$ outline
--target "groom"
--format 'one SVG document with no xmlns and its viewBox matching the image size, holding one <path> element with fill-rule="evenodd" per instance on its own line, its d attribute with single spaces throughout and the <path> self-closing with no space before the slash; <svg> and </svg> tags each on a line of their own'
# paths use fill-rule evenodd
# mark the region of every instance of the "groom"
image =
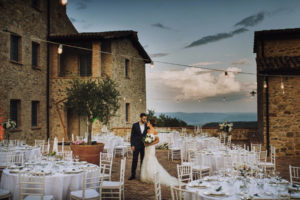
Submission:
<svg viewBox="0 0 300 200">
<path fill-rule="evenodd" d="M 138 161 L 138 157 L 140 153 L 140 160 L 141 166 L 143 161 L 144 156 L 144 152 L 145 148 L 143 141 L 142 142 L 143 137 L 145 137 L 147 133 L 147 128 L 148 128 L 146 123 L 147 119 L 147 117 L 145 113 L 141 113 L 140 116 L 140 121 L 136 123 L 133 124 L 131 132 L 131 148 L 133 152 L 131 176 L 128 180 L 132 180 L 135 179 L 137 165 Z"/>
</svg>

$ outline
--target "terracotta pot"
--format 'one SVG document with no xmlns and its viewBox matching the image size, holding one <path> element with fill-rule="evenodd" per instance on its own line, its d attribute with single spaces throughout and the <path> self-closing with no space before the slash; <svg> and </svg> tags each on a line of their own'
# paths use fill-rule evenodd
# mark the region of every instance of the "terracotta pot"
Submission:
<svg viewBox="0 0 300 200">
<path fill-rule="evenodd" d="M 71 144 L 70 147 L 72 151 L 74 156 L 79 156 L 80 161 L 86 161 L 94 164 L 99 165 L 99 160 L 100 152 L 103 152 L 104 148 L 104 144 L 102 143 L 98 143 L 95 145 L 79 145 Z"/>
</svg>

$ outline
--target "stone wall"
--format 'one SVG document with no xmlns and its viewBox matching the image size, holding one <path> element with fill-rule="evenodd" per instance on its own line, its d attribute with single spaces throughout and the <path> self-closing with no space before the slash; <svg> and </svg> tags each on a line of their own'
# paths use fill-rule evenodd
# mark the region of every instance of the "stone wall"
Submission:
<svg viewBox="0 0 300 200">
<path fill-rule="evenodd" d="M 257 129 L 255 128 L 234 128 L 231 134 L 232 136 L 232 140 L 250 143 L 250 142 L 254 143 L 258 143 L 257 139 Z M 215 137 L 219 137 L 219 128 L 217 127 L 215 127 L 210 128 L 203 128 L 202 131 L 203 133 L 207 133 L 211 136 Z M 131 132 L 131 128 L 113 128 L 113 131 L 116 135 L 124 137 L 125 136 Z M 157 131 L 161 132 L 174 131 L 182 132 L 182 127 L 156 127 Z M 194 134 L 194 127 L 185 127 L 186 129 L 187 134 Z"/>
<path fill-rule="evenodd" d="M 258 130 L 262 137 L 265 147 L 267 146 L 267 115 L 266 110 L 267 104 L 266 98 L 266 93 L 268 90 L 269 112 L 269 145 L 276 147 L 278 156 L 300 156 L 300 128 L 299 124 L 300 120 L 300 89 L 297 84 L 300 84 L 300 77 L 290 77 L 286 78 L 272 76 L 267 78 L 268 80 L 268 88 L 264 88 L 263 86 L 265 79 L 264 77 L 257 77 L 258 89 Z M 293 39 L 293 37 L 285 37 L 283 36 L 279 39 L 270 39 L 268 38 L 257 41 L 258 46 L 257 51 L 257 58 L 268 57 L 297 56 L 300 56 L 300 40 L 297 38 Z M 281 85 L 282 81 L 284 85 L 284 94 Z M 260 70 L 259 64 L 257 67 L 258 71 Z"/>
<path fill-rule="evenodd" d="M 10 99 L 16 99 L 20 100 L 20 125 L 16 131 L 12 134 L 12 138 L 25 139 L 28 143 L 33 144 L 34 139 L 47 139 L 47 110 L 46 106 L 47 98 L 47 43 L 39 40 L 47 40 L 48 31 L 47 26 L 47 0 L 41 0 L 40 8 L 33 8 L 31 1 L 15 0 L 2 0 L 0 4 L 0 72 L 1 76 L 0 81 L 0 108 L 3 108 L 5 120 L 9 119 Z M 56 13 L 62 15 L 51 22 L 54 33 L 61 28 L 63 23 L 64 30 L 70 32 L 74 32 L 74 27 L 67 23 L 68 19 L 63 7 L 59 5 L 59 0 L 52 0 L 50 1 L 55 7 L 52 13 Z M 21 37 L 20 44 L 20 54 L 21 58 L 19 62 L 10 61 L 10 33 L 19 35 Z M 38 127 L 31 127 L 31 101 L 39 101 L 38 118 Z M 32 68 L 32 42 L 39 43 L 39 64 L 38 68 Z M 7 30 L 8 32 L 3 33 L 2 30 Z M 59 12 L 64 12 L 63 14 Z"/>
</svg>

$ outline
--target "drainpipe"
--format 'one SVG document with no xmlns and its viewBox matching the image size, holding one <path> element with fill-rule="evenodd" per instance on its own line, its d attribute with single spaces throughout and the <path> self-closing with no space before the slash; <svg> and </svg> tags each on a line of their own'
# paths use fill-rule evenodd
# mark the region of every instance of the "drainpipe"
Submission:
<svg viewBox="0 0 300 200">
<path fill-rule="evenodd" d="M 266 100 L 265 98 L 266 102 L 266 146 L 268 154 L 269 154 L 270 146 L 270 133 L 269 118 L 269 81 L 267 76 L 265 79 L 265 80 L 268 87 L 266 88 L 264 89 L 266 89 L 265 94 L 266 92 Z"/>
<path fill-rule="evenodd" d="M 46 108 L 47 122 L 47 129 L 46 131 L 47 135 L 47 139 L 51 138 L 50 137 L 49 116 L 49 95 L 49 88 L 50 80 L 49 82 L 50 64 L 50 50 L 48 42 L 47 45 L 47 72 L 46 89 Z M 50 30 L 50 0 L 47 0 L 47 40 L 49 40 Z"/>
</svg>

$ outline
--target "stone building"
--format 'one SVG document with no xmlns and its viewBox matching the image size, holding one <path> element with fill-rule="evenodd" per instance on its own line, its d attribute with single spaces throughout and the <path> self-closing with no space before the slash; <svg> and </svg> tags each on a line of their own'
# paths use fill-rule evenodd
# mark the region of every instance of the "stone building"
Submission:
<svg viewBox="0 0 300 200">
<path fill-rule="evenodd" d="M 84 33 L 51 35 L 50 38 L 53 42 L 65 44 L 71 46 L 63 46 L 63 52 L 60 56 L 57 52 L 58 45 L 51 45 L 50 50 L 50 117 L 51 137 L 56 136 L 60 139 L 63 137 L 70 138 L 71 134 L 84 136 L 87 131 L 86 120 L 82 117 L 75 116 L 71 111 L 67 110 L 63 103 L 66 99 L 65 88 L 73 78 L 86 79 L 101 79 L 107 76 L 116 82 L 121 96 L 120 108 L 117 113 L 117 116 L 112 119 L 109 128 L 131 127 L 131 124 L 139 119 L 139 113 L 146 111 L 146 96 L 145 73 L 145 63 L 151 62 L 150 58 L 147 54 L 138 40 L 137 32 L 131 31 L 115 31 L 111 32 Z M 101 132 L 99 122 L 93 128 L 93 132 Z"/>
<path fill-rule="evenodd" d="M 296 29 L 271 30 L 255 32 L 254 53 L 256 53 L 257 71 L 257 89 L 258 96 L 257 100 L 258 110 L 258 130 L 262 140 L 266 148 L 270 150 L 270 146 L 275 146 L 277 150 L 277 155 L 282 156 L 300 156 L 300 75 L 300 28 Z"/>
<path fill-rule="evenodd" d="M 17 121 L 17 128 L 12 135 L 13 138 L 25 139 L 32 143 L 33 139 L 46 139 L 48 131 L 47 102 L 48 91 L 47 91 L 48 51 L 48 45 L 41 40 L 47 40 L 51 33 L 61 34 L 78 33 L 66 15 L 66 7 L 57 0 L 53 0 L 49 1 L 45 0 L 30 0 L 26 1 L 20 0 L 0 0 L 0 72 L 1 76 L 0 81 L 0 110 L 3 110 L 3 116 L 4 120 L 11 119 Z"/>
<path fill-rule="evenodd" d="M 1 76 L 0 83 L 0 109 L 4 120 L 11 119 L 17 121 L 17 128 L 13 133 L 12 138 L 26 139 L 30 144 L 36 139 L 44 139 L 55 136 L 66 137 L 65 133 L 72 132 L 79 135 L 84 129 L 84 120 L 68 114 L 63 108 L 59 113 L 56 107 L 61 107 L 60 101 L 64 99 L 64 93 L 60 91 L 65 89 L 67 83 L 72 77 L 83 78 L 99 78 L 108 75 L 118 83 L 123 99 L 118 115 L 111 123 L 112 127 L 126 126 L 137 119 L 136 113 L 146 111 L 145 70 L 145 64 L 151 60 L 137 39 L 137 32 L 127 31 L 96 33 L 89 34 L 85 33 L 79 34 L 69 19 L 66 13 L 66 6 L 59 0 L 0 0 L 0 72 Z M 93 50 L 85 51 L 74 48 L 63 47 L 63 54 L 57 55 L 57 44 L 46 42 L 51 40 L 58 43 L 73 45 Z M 99 50 L 111 52 L 113 54 L 101 54 Z M 121 53 L 123 57 L 114 56 Z M 81 70 L 80 65 L 86 66 Z M 125 66 L 127 70 L 125 75 Z M 87 66 L 91 66 L 90 70 Z"/>
</svg>

